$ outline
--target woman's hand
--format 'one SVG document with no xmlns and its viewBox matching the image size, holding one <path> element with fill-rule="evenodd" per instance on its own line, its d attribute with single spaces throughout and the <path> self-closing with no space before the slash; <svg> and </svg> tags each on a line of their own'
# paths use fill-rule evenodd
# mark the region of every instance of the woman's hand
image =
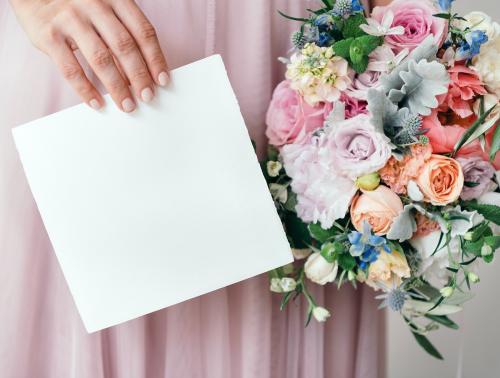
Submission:
<svg viewBox="0 0 500 378">
<path fill-rule="evenodd" d="M 153 98 L 155 83 L 164 87 L 168 81 L 168 67 L 157 38 L 154 28 L 133 0 L 10 0 L 18 18 L 34 45 L 52 58 L 65 78 L 85 102 L 95 110 L 104 105 L 104 100 L 86 76 L 73 51 L 78 48 L 120 109 L 126 112 L 132 112 L 136 106 L 131 91 L 139 98 L 147 102 Z"/>
</svg>

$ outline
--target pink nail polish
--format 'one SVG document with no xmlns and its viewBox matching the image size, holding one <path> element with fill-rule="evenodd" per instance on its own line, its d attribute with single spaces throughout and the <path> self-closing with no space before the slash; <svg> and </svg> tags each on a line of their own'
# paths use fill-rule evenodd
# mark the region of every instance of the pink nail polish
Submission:
<svg viewBox="0 0 500 378">
<path fill-rule="evenodd" d="M 159 84 L 162 86 L 166 86 L 167 85 L 169 81 L 169 77 L 167 73 L 165 72 L 161 72 L 158 77 Z"/>
<path fill-rule="evenodd" d="M 89 102 L 89 106 L 93 109 L 95 110 L 99 110 L 101 107 L 100 102 L 95 99 L 91 99 Z"/>
<path fill-rule="evenodd" d="M 135 104 L 131 98 L 126 98 L 126 99 L 122 101 L 122 107 L 123 111 L 127 112 L 132 112 L 135 108 Z"/>
<path fill-rule="evenodd" d="M 152 90 L 150 89 L 152 88 L 144 88 L 141 92 L 141 97 L 144 102 L 149 102 L 153 99 L 154 95 Z"/>
</svg>

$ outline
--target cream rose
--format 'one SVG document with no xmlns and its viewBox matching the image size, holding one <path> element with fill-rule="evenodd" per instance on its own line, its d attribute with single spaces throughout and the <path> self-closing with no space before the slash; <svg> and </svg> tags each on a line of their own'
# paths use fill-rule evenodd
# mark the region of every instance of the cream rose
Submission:
<svg viewBox="0 0 500 378">
<path fill-rule="evenodd" d="M 376 289 L 381 288 L 391 288 L 394 286 L 398 286 L 402 283 L 402 278 L 406 278 L 410 277 L 410 269 L 404 255 L 395 250 L 390 253 L 383 251 L 381 251 L 376 261 L 370 264 L 368 271 L 368 276 L 366 282 L 367 284 Z"/>
<path fill-rule="evenodd" d="M 479 11 L 473 11 L 464 16 L 465 20 L 455 20 L 455 26 L 460 29 L 463 30 L 468 27 L 474 30 L 480 30 L 485 32 L 488 37 L 488 40 L 491 41 L 500 36 L 500 25 L 496 22 L 491 19 L 491 17 L 484 13 Z"/>
<path fill-rule="evenodd" d="M 424 196 L 424 200 L 438 206 L 443 206 L 456 201 L 459 197 L 462 191 L 464 183 L 464 178 L 462 169 L 459 163 L 454 159 L 441 155 L 433 154 L 426 162 L 420 174 L 416 179 L 417 184 Z"/>
<path fill-rule="evenodd" d="M 403 205 L 398 195 L 385 186 L 382 185 L 372 191 L 366 191 L 362 194 L 354 199 L 351 205 L 350 213 L 353 225 L 359 232 L 363 232 L 363 222 L 367 221 L 376 235 L 385 235 L 389 230 L 395 217 L 403 210 Z"/>
<path fill-rule="evenodd" d="M 329 263 L 320 253 L 316 252 L 311 254 L 307 260 L 304 267 L 306 277 L 317 284 L 324 285 L 329 282 L 333 282 L 337 276 L 338 268 L 338 263 Z"/>
<path fill-rule="evenodd" d="M 490 42 L 482 46 L 478 55 L 473 58 L 473 63 L 472 67 L 478 72 L 487 89 L 498 97 L 500 97 L 500 36 Z"/>
</svg>

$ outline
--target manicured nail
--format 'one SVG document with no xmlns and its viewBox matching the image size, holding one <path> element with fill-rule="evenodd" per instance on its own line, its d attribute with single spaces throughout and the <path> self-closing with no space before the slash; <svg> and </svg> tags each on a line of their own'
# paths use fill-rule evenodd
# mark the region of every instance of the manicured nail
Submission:
<svg viewBox="0 0 500 378">
<path fill-rule="evenodd" d="M 93 109 L 95 110 L 99 110 L 101 107 L 100 102 L 95 99 L 91 99 L 89 102 L 89 106 Z"/>
<path fill-rule="evenodd" d="M 165 72 L 161 72 L 158 77 L 159 84 L 162 86 L 166 86 L 167 85 L 169 81 L 169 77 L 167 73 Z"/>
<path fill-rule="evenodd" d="M 132 112 L 135 108 L 135 104 L 132 99 L 128 98 L 126 98 L 126 99 L 122 101 L 122 109 L 126 112 Z"/>
<path fill-rule="evenodd" d="M 153 99 L 154 95 L 152 89 L 148 87 L 149 88 L 144 88 L 141 92 L 141 97 L 144 102 L 149 102 Z"/>
</svg>

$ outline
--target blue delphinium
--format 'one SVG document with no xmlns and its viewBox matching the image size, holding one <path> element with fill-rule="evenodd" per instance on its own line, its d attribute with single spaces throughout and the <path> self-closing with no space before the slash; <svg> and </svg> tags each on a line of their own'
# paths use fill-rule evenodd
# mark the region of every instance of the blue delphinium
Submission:
<svg viewBox="0 0 500 378">
<path fill-rule="evenodd" d="M 391 250 L 385 238 L 372 234 L 371 227 L 368 222 L 363 222 L 363 232 L 353 231 L 348 235 L 349 242 L 351 243 L 350 251 L 351 255 L 359 259 L 359 265 L 361 269 L 366 269 L 369 264 L 376 261 L 381 251 L 391 253 Z"/>
<path fill-rule="evenodd" d="M 456 60 L 469 60 L 478 55 L 480 51 L 481 45 L 488 41 L 488 37 L 484 31 L 478 30 L 473 30 L 468 32 L 465 36 L 465 40 L 463 40 L 457 51 L 456 56 Z"/>
<path fill-rule="evenodd" d="M 438 3 L 441 10 L 448 12 L 451 8 L 451 6 L 454 1 L 455 0 L 438 0 Z"/>
<path fill-rule="evenodd" d="M 331 12 L 336 16 L 346 18 L 350 16 L 350 15 L 354 13 L 363 11 L 363 7 L 359 0 L 337 0 Z"/>
</svg>

